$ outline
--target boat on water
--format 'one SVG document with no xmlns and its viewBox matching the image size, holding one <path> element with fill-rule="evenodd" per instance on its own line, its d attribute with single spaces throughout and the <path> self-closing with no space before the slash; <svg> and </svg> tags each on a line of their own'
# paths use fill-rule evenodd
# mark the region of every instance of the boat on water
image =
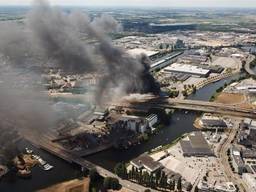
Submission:
<svg viewBox="0 0 256 192">
<path fill-rule="evenodd" d="M 37 159 L 39 163 L 41 168 L 46 171 L 48 171 L 54 168 L 55 167 L 51 165 L 41 158 L 40 156 L 36 155 L 32 155 L 32 157 L 36 159 L 36 161 Z"/>
<path fill-rule="evenodd" d="M 33 154 L 33 150 L 29 149 L 30 148 L 25 148 L 25 152 L 28 154 Z"/>
<path fill-rule="evenodd" d="M 47 163 L 47 164 L 44 165 L 43 168 L 45 171 L 49 171 L 49 170 L 53 169 L 53 166 Z"/>
</svg>

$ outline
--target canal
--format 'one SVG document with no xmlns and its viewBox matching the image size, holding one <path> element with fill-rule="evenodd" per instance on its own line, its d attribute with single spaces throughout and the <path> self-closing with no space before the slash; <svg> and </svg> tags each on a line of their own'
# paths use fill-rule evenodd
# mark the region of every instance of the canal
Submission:
<svg viewBox="0 0 256 192">
<path fill-rule="evenodd" d="M 182 134 L 190 132 L 194 130 L 193 123 L 198 114 L 194 112 L 177 111 L 171 116 L 171 122 L 170 126 L 162 129 L 158 134 L 151 137 L 149 141 L 133 147 L 127 150 L 122 151 L 111 149 L 85 158 L 88 160 L 103 167 L 112 171 L 114 166 L 119 162 L 128 162 L 132 159 L 145 152 L 155 148 L 161 145 L 167 144 L 171 142 L 175 139 L 181 136 Z M 20 179 L 9 174 L 0 181 L 0 192 L 31 192 L 51 185 L 63 181 L 72 179 L 78 177 L 80 172 L 79 168 L 64 161 L 56 157 L 41 150 L 35 148 L 28 143 L 22 142 L 20 147 L 29 147 L 33 149 L 36 154 L 38 154 L 45 160 L 54 166 L 54 169 L 48 172 L 44 171 L 40 167 L 35 167 L 33 170 L 32 178 L 26 180 Z M 215 90 L 234 79 L 236 79 L 240 76 L 238 75 L 229 78 L 209 85 L 199 90 L 198 90 L 196 94 L 190 96 L 189 99 L 199 100 L 203 100 L 208 101 L 215 92 Z"/>
</svg>

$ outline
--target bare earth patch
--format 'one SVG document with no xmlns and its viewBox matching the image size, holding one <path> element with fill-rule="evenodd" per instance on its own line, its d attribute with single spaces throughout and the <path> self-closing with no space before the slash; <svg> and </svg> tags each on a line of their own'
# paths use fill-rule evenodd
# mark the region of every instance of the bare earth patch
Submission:
<svg viewBox="0 0 256 192">
<path fill-rule="evenodd" d="M 221 103 L 226 104 L 235 105 L 246 108 L 254 108 L 253 104 L 252 104 L 248 102 L 246 97 L 242 94 L 234 93 L 222 93 L 220 94 L 219 94 L 215 100 L 216 103 Z"/>
<path fill-rule="evenodd" d="M 244 95 L 243 94 L 227 93 L 222 93 L 218 95 L 215 101 L 215 102 L 219 103 L 228 104 L 240 104 L 246 102 L 246 99 Z"/>
<path fill-rule="evenodd" d="M 89 192 L 89 178 L 85 178 L 81 180 L 77 179 L 72 180 L 57 184 L 48 188 L 37 191 L 40 192 Z"/>
</svg>

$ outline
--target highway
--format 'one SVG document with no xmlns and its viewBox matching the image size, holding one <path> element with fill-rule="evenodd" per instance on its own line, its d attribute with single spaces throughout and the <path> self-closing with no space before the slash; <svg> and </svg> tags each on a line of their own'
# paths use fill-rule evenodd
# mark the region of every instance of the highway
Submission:
<svg viewBox="0 0 256 192">
<path fill-rule="evenodd" d="M 144 111 L 151 108 L 163 108 L 182 109 L 187 110 L 204 112 L 213 113 L 217 113 L 226 115 L 230 115 L 240 117 L 246 117 L 255 119 L 256 117 L 256 112 L 254 109 L 250 109 L 236 106 L 237 105 L 229 105 L 220 103 L 201 101 L 193 100 L 171 99 L 158 99 L 154 100 L 148 101 L 145 103 L 134 103 L 131 105 L 113 105 L 125 108 L 130 108 Z"/>
</svg>

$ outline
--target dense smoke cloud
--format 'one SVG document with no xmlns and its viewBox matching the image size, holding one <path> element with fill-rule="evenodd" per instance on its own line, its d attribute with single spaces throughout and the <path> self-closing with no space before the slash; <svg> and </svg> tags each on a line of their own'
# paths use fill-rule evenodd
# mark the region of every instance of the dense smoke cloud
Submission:
<svg viewBox="0 0 256 192">
<path fill-rule="evenodd" d="M 148 71 L 148 65 L 144 58 L 135 59 L 130 57 L 122 50 L 113 46 L 110 40 L 106 34 L 119 30 L 120 26 L 116 20 L 112 17 L 104 14 L 100 17 L 91 20 L 85 13 L 77 12 L 66 13 L 57 8 L 50 7 L 47 1 L 39 0 L 34 3 L 32 11 L 27 16 L 24 29 L 18 29 L 22 26 L 6 26 L 4 31 L 0 33 L 1 40 L 0 44 L 2 48 L 0 50 L 15 67 L 20 66 L 25 63 L 29 66 L 31 63 L 31 58 L 36 58 L 33 61 L 41 63 L 44 66 L 48 65 L 59 68 L 67 72 L 74 73 L 79 73 L 96 72 L 103 74 L 99 84 L 95 100 L 97 104 L 101 103 L 103 99 L 102 95 L 106 96 L 110 95 L 109 92 L 125 95 L 130 92 L 152 92 L 157 93 L 159 90 L 153 78 Z M 87 41 L 95 41 L 96 45 L 92 45 Z"/>
<path fill-rule="evenodd" d="M 157 93 L 159 89 L 149 72 L 148 64 L 143 55 L 143 59 L 135 59 L 130 57 L 123 51 L 113 46 L 110 40 L 106 34 L 119 30 L 120 26 L 116 20 L 112 17 L 104 14 L 100 17 L 91 20 L 86 14 L 79 12 L 64 13 L 60 10 L 56 8 L 52 8 L 46 3 L 41 1 L 37 1 L 35 7 L 28 17 L 28 25 L 39 47 L 42 48 L 47 57 L 59 67 L 66 71 L 77 73 L 96 72 L 104 74 L 99 84 L 95 99 L 98 104 L 107 98 L 107 100 L 113 96 L 113 92 L 124 95 L 130 92 L 152 92 Z M 87 43 L 86 40 L 95 40 L 97 44 L 93 46 Z M 82 37 L 86 41 L 81 41 Z"/>
<path fill-rule="evenodd" d="M 113 46 L 107 34 L 120 30 L 120 26 L 116 20 L 112 17 L 107 15 L 92 19 L 84 13 L 78 11 L 69 13 L 63 11 L 58 8 L 52 7 L 46 1 L 40 0 L 35 1 L 32 9 L 25 18 L 24 23 L 8 22 L 1 24 L 0 39 L 0 116 L 1 116 L 0 129 L 6 127 L 6 121 L 10 124 L 13 129 L 18 129 L 25 134 L 35 134 L 32 132 L 43 132 L 48 128 L 53 126 L 56 121 L 56 118 L 53 110 L 47 99 L 47 95 L 42 94 L 44 88 L 37 85 L 35 89 L 35 82 L 40 82 L 41 70 L 35 72 L 34 69 L 42 69 L 49 66 L 61 69 L 66 72 L 74 74 L 83 74 L 94 72 L 101 74 L 102 76 L 95 95 L 95 103 L 100 104 L 114 98 L 113 96 L 119 97 L 133 92 L 144 93 L 148 92 L 159 93 L 159 88 L 154 79 L 149 72 L 148 62 L 146 56 L 136 59 L 129 56 L 122 50 Z M 24 76 L 27 81 L 23 81 Z"/>
</svg>

